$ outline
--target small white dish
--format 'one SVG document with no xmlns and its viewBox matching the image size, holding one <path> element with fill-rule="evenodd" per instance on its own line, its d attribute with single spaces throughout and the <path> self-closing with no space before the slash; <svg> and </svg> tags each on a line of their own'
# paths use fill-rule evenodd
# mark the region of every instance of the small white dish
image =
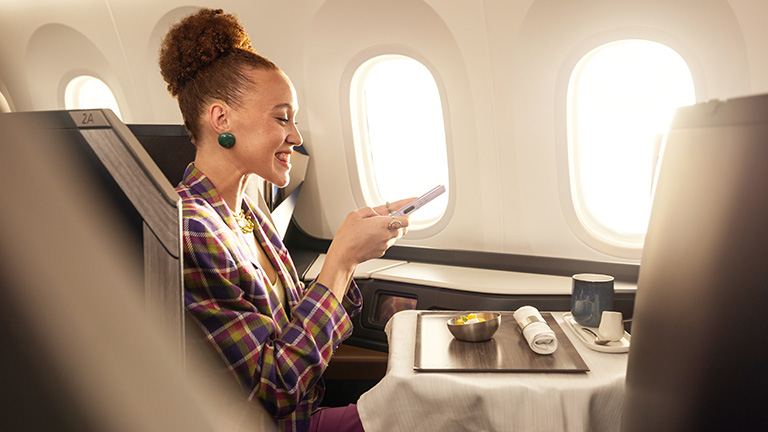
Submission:
<svg viewBox="0 0 768 432">
<path fill-rule="evenodd" d="M 582 343 L 583 343 L 589 348 L 596 351 L 608 353 L 626 353 L 629 349 L 631 341 L 631 336 L 626 332 L 624 332 L 624 336 L 617 341 L 608 343 L 604 345 L 599 345 L 595 343 L 595 339 L 581 328 L 587 328 L 591 330 L 596 334 L 598 329 L 595 327 L 586 327 L 577 323 L 570 312 L 566 312 L 563 316 L 564 321 Z"/>
</svg>

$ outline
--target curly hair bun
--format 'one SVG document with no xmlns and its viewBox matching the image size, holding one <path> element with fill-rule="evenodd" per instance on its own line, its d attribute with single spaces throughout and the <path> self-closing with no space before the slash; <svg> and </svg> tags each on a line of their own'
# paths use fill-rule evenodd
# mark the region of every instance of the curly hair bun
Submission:
<svg viewBox="0 0 768 432">
<path fill-rule="evenodd" d="M 255 52 L 247 34 L 235 16 L 230 14 L 226 14 L 220 9 L 202 9 L 172 26 L 163 41 L 160 49 L 159 62 L 162 75 L 167 84 L 168 91 L 174 96 L 189 82 L 195 78 L 199 72 L 220 58 L 235 51 L 240 50 Z"/>
</svg>

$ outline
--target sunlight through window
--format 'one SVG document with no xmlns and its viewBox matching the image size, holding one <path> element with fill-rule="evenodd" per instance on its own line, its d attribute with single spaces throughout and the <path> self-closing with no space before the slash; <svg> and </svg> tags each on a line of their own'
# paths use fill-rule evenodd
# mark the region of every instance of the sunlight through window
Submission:
<svg viewBox="0 0 768 432">
<path fill-rule="evenodd" d="M 576 212 L 583 225 L 603 240 L 630 247 L 641 247 L 649 219 L 652 182 L 662 137 L 668 126 L 676 108 L 695 103 L 694 84 L 689 68 L 681 56 L 665 45 L 645 40 L 625 40 L 604 45 L 587 54 L 577 65 L 571 77 L 568 98 L 568 145 L 571 186 Z"/>
<path fill-rule="evenodd" d="M 398 55 L 383 55 L 367 61 L 356 72 L 352 82 L 351 107 L 357 161 L 363 183 L 363 190 L 367 204 L 372 205 L 407 197 L 421 195 L 440 183 L 448 187 L 448 171 L 445 128 L 440 94 L 433 75 L 423 64 L 409 57 Z M 450 194 L 446 193 L 412 215 L 410 228 L 417 229 L 433 224 L 444 214 Z"/>
<path fill-rule="evenodd" d="M 122 117 L 116 100 L 111 90 L 103 81 L 91 76 L 84 75 L 74 78 L 67 86 L 65 92 L 65 109 L 91 109 L 110 108 L 121 120 Z"/>
</svg>

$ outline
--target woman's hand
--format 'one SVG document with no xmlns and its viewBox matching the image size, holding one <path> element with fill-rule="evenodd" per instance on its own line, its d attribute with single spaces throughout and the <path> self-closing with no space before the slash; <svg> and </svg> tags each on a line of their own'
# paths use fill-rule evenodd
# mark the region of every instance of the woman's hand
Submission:
<svg viewBox="0 0 768 432">
<path fill-rule="evenodd" d="M 409 217 L 404 216 L 390 217 L 385 206 L 381 205 L 374 208 L 365 208 L 349 213 L 336 234 L 329 250 L 329 255 L 334 246 L 338 246 L 339 251 L 350 265 L 356 265 L 371 259 L 381 257 L 386 251 L 390 247 L 407 232 L 407 228 L 409 224 Z M 412 199 L 405 199 L 389 204 L 389 210 L 394 211 L 407 204 Z"/>
<path fill-rule="evenodd" d="M 410 218 L 406 216 L 391 217 L 388 213 L 387 206 L 383 205 L 373 208 L 367 207 L 349 213 L 336 233 L 327 253 L 324 265 L 318 277 L 318 282 L 330 288 L 340 300 L 344 295 L 357 265 L 368 260 L 381 257 L 394 243 L 406 233 Z M 408 203 L 413 199 L 404 199 L 389 204 L 389 211 L 395 211 Z"/>
</svg>

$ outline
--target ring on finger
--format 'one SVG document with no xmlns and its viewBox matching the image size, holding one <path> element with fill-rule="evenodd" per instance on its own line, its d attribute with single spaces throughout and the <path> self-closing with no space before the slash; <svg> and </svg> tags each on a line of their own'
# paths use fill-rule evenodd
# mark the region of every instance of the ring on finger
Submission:
<svg viewBox="0 0 768 432">
<path fill-rule="evenodd" d="M 395 218 L 396 217 L 391 217 L 391 219 L 388 225 L 388 229 L 392 230 L 396 230 L 402 228 L 402 222 Z"/>
</svg>

